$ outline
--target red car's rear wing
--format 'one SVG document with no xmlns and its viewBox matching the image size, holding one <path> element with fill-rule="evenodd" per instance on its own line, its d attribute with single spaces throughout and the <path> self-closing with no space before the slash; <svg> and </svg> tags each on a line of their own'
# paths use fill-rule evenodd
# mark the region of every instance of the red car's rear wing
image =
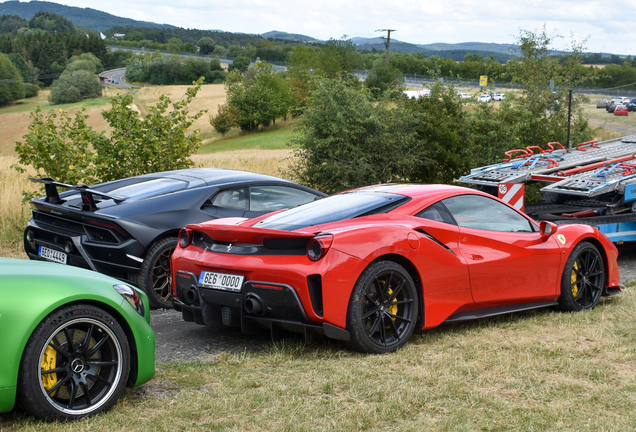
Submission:
<svg viewBox="0 0 636 432">
<path fill-rule="evenodd" d="M 45 187 L 46 195 L 45 201 L 52 204 L 61 204 L 64 202 L 60 197 L 57 188 L 58 186 L 63 188 L 80 192 L 84 211 L 94 211 L 98 209 L 95 202 L 93 195 L 96 195 L 113 201 L 118 204 L 122 202 L 127 198 L 107 194 L 90 188 L 85 185 L 70 185 L 55 181 L 51 178 L 47 177 L 43 178 L 37 178 L 29 177 L 31 181 L 44 183 Z"/>
</svg>

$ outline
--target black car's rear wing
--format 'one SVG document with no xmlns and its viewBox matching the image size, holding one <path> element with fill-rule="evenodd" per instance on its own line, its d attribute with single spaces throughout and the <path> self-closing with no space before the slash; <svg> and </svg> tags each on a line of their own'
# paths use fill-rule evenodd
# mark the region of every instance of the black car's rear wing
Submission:
<svg viewBox="0 0 636 432">
<path fill-rule="evenodd" d="M 28 177 L 31 181 L 44 183 L 46 194 L 46 202 L 54 204 L 62 204 L 64 201 L 60 198 L 57 187 L 61 187 L 70 190 L 78 191 L 81 195 L 83 207 L 83 211 L 94 211 L 98 209 L 95 202 L 93 195 L 113 200 L 113 201 L 118 204 L 122 202 L 127 198 L 112 195 L 93 189 L 85 185 L 70 185 L 54 181 L 53 179 L 48 177 L 38 178 Z"/>
</svg>

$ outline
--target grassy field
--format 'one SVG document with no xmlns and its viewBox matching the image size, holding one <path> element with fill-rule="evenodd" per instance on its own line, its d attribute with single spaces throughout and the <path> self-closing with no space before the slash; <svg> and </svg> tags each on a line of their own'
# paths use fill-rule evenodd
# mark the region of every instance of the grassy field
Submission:
<svg viewBox="0 0 636 432">
<path fill-rule="evenodd" d="M 636 429 L 636 325 L 633 318 L 636 296 L 632 289 L 621 295 L 606 299 L 593 311 L 582 313 L 562 313 L 548 309 L 440 327 L 416 334 L 403 350 L 388 355 L 365 355 L 349 352 L 333 341 L 323 341 L 308 345 L 298 340 L 288 339 L 271 343 L 269 349 L 260 353 L 224 354 L 198 362 L 157 364 L 157 376 L 149 383 L 137 389 L 127 391 L 111 412 L 99 417 L 70 424 L 44 424 L 18 413 L 0 415 L 0 431 L 192 431 L 196 430 L 231 431 L 507 431 L 632 431 Z"/>
<path fill-rule="evenodd" d="M 30 120 L 30 114 L 38 105 L 45 113 L 51 109 L 69 111 L 72 115 L 82 107 L 86 108 L 89 117 L 86 123 L 97 131 L 107 131 L 108 125 L 101 115 L 102 111 L 110 109 L 109 99 L 120 92 L 127 92 L 132 91 L 134 96 L 134 107 L 142 113 L 147 114 L 149 106 L 156 103 L 161 93 L 167 94 L 174 101 L 178 101 L 185 93 L 185 89 L 189 86 L 174 86 L 146 87 L 134 90 L 119 89 L 112 86 L 106 86 L 102 98 L 86 100 L 80 103 L 53 105 L 48 102 L 49 90 L 43 90 L 37 97 L 14 102 L 0 109 L 0 129 L 3 133 L 0 137 L 0 155 L 14 155 L 14 141 L 21 140 L 23 135 L 27 133 Z M 209 115 L 215 115 L 219 105 L 225 101 L 225 90 L 222 84 L 202 86 L 201 90 L 190 106 L 191 113 L 207 109 L 208 113 L 203 115 L 191 128 L 201 130 L 200 135 L 204 144 L 208 144 L 217 139 L 221 138 L 219 134 L 215 132 L 209 122 Z M 233 131 L 231 135 L 238 135 L 238 131 Z"/>
<path fill-rule="evenodd" d="M 157 364 L 155 379 L 137 389 L 128 390 L 110 413 L 74 423 L 42 423 L 17 412 L 0 415 L 0 431 L 192 431 L 196 430 L 231 431 L 348 431 L 357 430 L 380 431 L 629 431 L 636 430 L 636 325 L 634 318 L 636 295 L 632 287 L 618 296 L 604 299 L 596 309 L 583 313 L 563 313 L 547 309 L 451 325 L 415 334 L 404 349 L 388 355 L 364 355 L 348 351 L 334 341 L 318 341 L 309 345 L 295 338 L 272 342 L 266 352 L 252 352 L 247 346 L 244 353 L 209 356 L 204 361 Z M 293 151 L 280 145 L 294 133 L 291 125 L 285 124 L 267 133 L 208 141 L 193 159 L 198 166 L 211 166 L 252 171 L 286 177 Z M 20 237 L 29 215 L 29 207 L 20 205 L 21 191 L 35 187 L 26 177 L 9 168 L 16 160 L 14 156 L 0 156 L 0 256 L 24 257 Z M 152 98 L 143 94 L 135 102 L 140 112 Z"/>
</svg>

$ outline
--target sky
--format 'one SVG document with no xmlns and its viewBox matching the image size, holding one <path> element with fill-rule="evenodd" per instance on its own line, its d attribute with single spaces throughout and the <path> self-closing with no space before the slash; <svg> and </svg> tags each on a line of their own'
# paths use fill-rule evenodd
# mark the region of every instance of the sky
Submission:
<svg viewBox="0 0 636 432">
<path fill-rule="evenodd" d="M 395 29 L 391 38 L 415 44 L 474 42 L 514 43 L 521 30 L 540 31 L 545 25 L 549 35 L 553 36 L 555 49 L 567 49 L 574 42 L 585 42 L 586 51 L 636 56 L 636 28 L 630 20 L 636 15 L 636 0 L 595 1 L 583 0 L 528 0 L 524 1 L 492 0 L 479 2 L 472 0 L 392 0 L 388 1 L 368 0 L 317 0 L 311 1 L 283 0 L 110 0 L 99 2 L 92 0 L 55 0 L 60 4 L 98 9 L 122 17 L 174 25 L 179 27 L 259 34 L 274 30 L 302 34 L 323 40 L 343 37 L 375 37 L 385 33 L 375 31 L 379 29 Z"/>
</svg>

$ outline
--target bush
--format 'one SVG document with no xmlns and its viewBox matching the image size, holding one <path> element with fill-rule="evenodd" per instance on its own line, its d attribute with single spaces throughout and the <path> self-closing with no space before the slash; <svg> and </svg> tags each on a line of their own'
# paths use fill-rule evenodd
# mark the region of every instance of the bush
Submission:
<svg viewBox="0 0 636 432">
<path fill-rule="evenodd" d="M 36 85 L 29 83 L 23 83 L 23 84 L 25 91 L 25 98 L 29 98 L 37 96 L 39 93 L 40 88 Z"/>
<path fill-rule="evenodd" d="M 308 102 L 305 112 L 299 123 L 300 137 L 294 142 L 300 148 L 295 152 L 299 162 L 294 166 L 295 179 L 329 194 L 370 184 L 407 180 L 416 156 L 411 152 L 418 147 L 412 121 L 412 115 L 400 107 L 393 107 L 383 103 L 375 104 L 368 90 L 339 80 L 322 80 Z"/>
<path fill-rule="evenodd" d="M 49 97 L 49 101 L 54 104 L 78 102 L 84 99 L 100 97 L 102 94 L 102 88 L 95 74 L 85 70 L 79 70 L 74 72 L 69 72 L 65 71 L 58 79 L 54 81 L 51 87 L 51 92 Z"/>
<path fill-rule="evenodd" d="M 18 70 L 8 57 L 0 53 L 0 105 L 3 105 L 18 99 L 24 98 L 25 92 L 20 73 Z"/>
<path fill-rule="evenodd" d="M 223 136 L 232 129 L 231 128 L 237 125 L 239 117 L 239 113 L 232 106 L 227 104 L 219 105 L 217 116 L 210 116 L 210 123 L 217 132 Z"/>
<path fill-rule="evenodd" d="M 27 134 L 23 136 L 23 141 L 17 141 L 15 149 L 18 155 L 18 163 L 12 167 L 20 172 L 26 172 L 26 167 L 31 166 L 39 176 L 47 176 L 68 184 L 91 184 L 159 171 L 185 168 L 192 165 L 189 157 L 199 146 L 198 130 L 188 134 L 187 130 L 205 111 L 189 115 L 188 106 L 199 90 L 202 80 L 198 80 L 195 86 L 187 89 L 185 97 L 174 103 L 164 94 L 156 105 L 149 108 L 150 113 L 144 118 L 139 118 L 138 113 L 129 107 L 132 102 L 132 95 L 119 95 L 111 99 L 112 108 L 102 113 L 112 129 L 110 137 L 106 137 L 104 133 L 98 133 L 86 124 L 84 110 L 77 113 L 72 120 L 67 112 L 50 110 L 45 117 L 39 107 L 31 115 L 32 120 Z"/>
</svg>

